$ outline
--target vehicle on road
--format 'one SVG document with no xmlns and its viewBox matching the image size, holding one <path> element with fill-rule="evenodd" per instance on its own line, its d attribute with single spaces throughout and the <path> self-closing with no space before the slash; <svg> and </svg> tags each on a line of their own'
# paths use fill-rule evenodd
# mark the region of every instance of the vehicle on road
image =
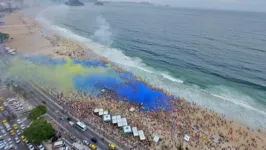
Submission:
<svg viewBox="0 0 266 150">
<path fill-rule="evenodd" d="M 19 125 L 22 124 L 21 120 L 19 119 L 18 118 L 17 122 Z"/>
<path fill-rule="evenodd" d="M 56 148 L 61 147 L 65 145 L 65 142 L 61 140 L 60 141 L 56 141 L 54 144 L 55 149 Z"/>
<path fill-rule="evenodd" d="M 0 106 L 0 111 L 3 111 L 4 109 L 4 107 L 2 106 Z"/>
<path fill-rule="evenodd" d="M 28 145 L 29 150 L 34 150 L 34 149 L 33 145 L 29 144 Z"/>
<path fill-rule="evenodd" d="M 14 130 L 10 130 L 10 134 L 13 136 L 15 134 Z"/>
<path fill-rule="evenodd" d="M 4 150 L 8 150 L 9 149 L 9 145 L 7 143 L 4 148 Z"/>
<path fill-rule="evenodd" d="M 95 143 L 97 143 L 97 139 L 94 137 L 90 139 L 92 140 L 91 141 Z"/>
<path fill-rule="evenodd" d="M 98 150 L 98 147 L 97 149 L 96 145 L 92 144 L 89 144 L 89 148 L 92 150 Z"/>
<path fill-rule="evenodd" d="M 21 139 L 21 141 L 24 142 L 26 141 L 25 135 L 24 137 L 22 134 Z"/>
<path fill-rule="evenodd" d="M 115 145 L 113 144 L 109 144 L 108 146 L 110 150 L 115 150 Z"/>
<path fill-rule="evenodd" d="M 12 126 L 14 130 L 17 130 L 18 129 L 18 125 L 17 124 L 13 124 Z"/>
<path fill-rule="evenodd" d="M 11 129 L 10 125 L 7 123 L 5 123 L 4 126 L 5 126 L 7 131 L 10 131 Z"/>
<path fill-rule="evenodd" d="M 0 130 L 4 129 L 4 127 L 2 126 L 0 126 Z"/>
<path fill-rule="evenodd" d="M 76 128 L 82 131 L 86 131 L 87 130 L 87 126 L 83 123 L 79 121 L 75 124 L 75 126 Z"/>
<path fill-rule="evenodd" d="M 42 101 L 43 104 L 46 104 L 46 101 Z"/>
<path fill-rule="evenodd" d="M 20 139 L 16 136 L 15 138 L 15 142 L 18 143 L 20 142 Z"/>
<path fill-rule="evenodd" d="M 2 129 L 1 131 L 4 137 L 5 136 L 7 135 L 7 134 L 5 130 L 6 129 Z"/>
<path fill-rule="evenodd" d="M 88 146 L 89 144 L 90 143 L 86 140 L 83 140 L 83 144 Z"/>
<path fill-rule="evenodd" d="M 69 120 L 69 123 L 72 127 L 75 123 L 71 121 L 70 122 Z"/>
<path fill-rule="evenodd" d="M 0 149 L 3 149 L 5 147 L 6 143 L 4 139 L 0 139 Z"/>
<path fill-rule="evenodd" d="M 25 126 L 22 124 L 20 125 L 21 129 L 25 129 Z"/>
<path fill-rule="evenodd" d="M 20 130 L 16 130 L 16 134 L 19 135 L 21 135 L 21 131 Z"/>
<path fill-rule="evenodd" d="M 78 139 L 74 136 L 71 136 L 70 138 L 71 140 L 76 141 Z"/>
<path fill-rule="evenodd" d="M 9 139 L 7 140 L 9 144 L 12 144 L 12 139 L 11 138 L 7 138 Z"/>
<path fill-rule="evenodd" d="M 44 150 L 44 146 L 41 144 L 37 146 L 38 150 Z"/>
<path fill-rule="evenodd" d="M 7 120 L 2 120 L 3 125 L 4 124 L 7 123 Z"/>
</svg>

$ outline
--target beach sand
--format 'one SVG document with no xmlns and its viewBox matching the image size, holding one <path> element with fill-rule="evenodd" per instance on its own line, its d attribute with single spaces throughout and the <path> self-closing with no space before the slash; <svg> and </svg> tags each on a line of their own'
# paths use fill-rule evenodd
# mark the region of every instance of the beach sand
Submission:
<svg viewBox="0 0 266 150">
<path fill-rule="evenodd" d="M 191 149 L 248 149 L 252 150 L 256 149 L 261 150 L 266 150 L 266 132 L 255 129 L 251 129 L 237 122 L 226 119 L 224 116 L 216 114 L 215 112 L 200 108 L 194 104 L 189 104 L 180 98 L 171 104 L 175 106 L 174 112 L 170 113 L 163 111 L 154 112 L 150 111 L 140 111 L 140 106 L 130 104 L 124 101 L 118 101 L 114 94 L 110 93 L 105 95 L 101 98 L 96 99 L 86 95 L 74 93 L 60 95 L 59 103 L 68 110 L 72 112 L 75 116 L 83 118 L 84 121 L 92 125 L 95 129 L 101 133 L 110 135 L 125 144 L 136 149 L 156 149 L 160 150 L 171 149 L 177 149 L 180 144 Z M 10 39 L 4 45 L 26 54 L 30 55 L 39 54 L 47 55 L 53 57 L 64 57 L 68 56 L 80 59 L 100 59 L 106 61 L 105 59 L 97 56 L 92 52 L 86 49 L 86 52 L 83 46 L 78 44 L 70 40 L 58 36 L 53 33 L 46 34 L 39 24 L 32 18 L 24 16 L 22 12 L 15 12 L 2 19 L 8 25 L 0 28 L 0 32 L 6 33 L 10 34 Z M 139 142 L 139 138 L 128 135 L 124 135 L 115 127 L 109 123 L 102 122 L 100 117 L 92 113 L 94 108 L 103 108 L 107 109 L 111 112 L 122 115 L 127 118 L 130 125 L 135 126 L 144 131 L 147 140 Z M 162 139 L 157 143 L 152 141 L 152 135 L 158 135 Z M 190 141 L 188 142 L 183 139 L 185 134 L 190 135 Z M 46 85 L 53 92 L 57 90 L 59 94 L 60 89 L 54 89 Z M 136 108 L 134 112 L 128 111 L 132 107 Z M 216 138 L 212 141 L 210 140 L 212 136 Z M 197 125 L 199 129 L 192 129 Z M 217 141 L 222 138 L 222 142 Z"/>
</svg>

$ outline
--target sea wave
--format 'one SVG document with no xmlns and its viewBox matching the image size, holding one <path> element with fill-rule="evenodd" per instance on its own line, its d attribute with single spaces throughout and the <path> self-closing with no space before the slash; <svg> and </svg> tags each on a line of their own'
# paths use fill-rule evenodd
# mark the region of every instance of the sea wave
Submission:
<svg viewBox="0 0 266 150">
<path fill-rule="evenodd" d="M 163 89 L 172 95 L 183 97 L 189 101 L 193 101 L 202 107 L 211 109 L 221 114 L 225 114 L 227 116 L 231 118 L 242 122 L 252 127 L 262 128 L 266 129 L 266 113 L 264 109 L 254 102 L 256 101 L 248 96 L 242 93 L 236 91 L 227 87 L 219 87 L 217 91 L 217 86 L 213 86 L 205 89 L 193 84 L 187 84 L 183 81 L 172 76 L 166 72 L 162 72 L 158 71 L 142 62 L 141 58 L 132 58 L 125 55 L 121 50 L 100 44 L 87 37 L 81 36 L 75 33 L 68 29 L 58 26 L 43 18 L 39 16 L 38 21 L 46 27 L 46 29 L 51 30 L 62 36 L 73 40 L 83 45 L 92 50 L 97 54 L 106 58 L 117 65 L 130 72 L 134 75 L 139 77 L 153 86 Z"/>
</svg>

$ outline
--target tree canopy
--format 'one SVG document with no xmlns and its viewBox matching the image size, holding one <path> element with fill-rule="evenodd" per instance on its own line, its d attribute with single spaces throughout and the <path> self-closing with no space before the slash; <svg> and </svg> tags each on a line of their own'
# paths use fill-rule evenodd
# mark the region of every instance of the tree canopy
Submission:
<svg viewBox="0 0 266 150">
<path fill-rule="evenodd" d="M 54 135 L 55 131 L 50 123 L 43 119 L 37 119 L 32 122 L 30 126 L 24 129 L 23 134 L 27 139 L 30 143 L 38 144 L 41 143 L 41 142 L 49 139 Z"/>
<path fill-rule="evenodd" d="M 28 119 L 33 120 L 35 120 L 46 113 L 47 111 L 47 110 L 46 106 L 42 105 L 38 105 L 38 106 L 31 110 L 28 116 Z"/>
</svg>

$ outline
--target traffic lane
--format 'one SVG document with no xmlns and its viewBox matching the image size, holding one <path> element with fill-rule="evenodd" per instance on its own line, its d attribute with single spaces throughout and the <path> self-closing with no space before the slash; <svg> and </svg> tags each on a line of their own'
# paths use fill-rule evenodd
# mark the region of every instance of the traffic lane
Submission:
<svg viewBox="0 0 266 150">
<path fill-rule="evenodd" d="M 33 90 L 37 91 L 35 92 L 31 92 L 31 94 L 35 94 L 36 97 L 37 96 L 42 99 L 38 99 L 41 104 L 43 102 L 41 101 L 46 101 L 46 105 L 53 108 L 53 111 L 58 110 L 59 110 L 58 113 L 61 116 L 59 117 L 56 115 L 58 114 L 55 114 L 57 121 L 58 119 L 58 118 L 62 117 L 66 116 L 63 112 L 59 111 L 61 110 L 59 107 L 49 100 L 45 99 L 42 94 L 38 91 L 34 89 L 33 88 L 33 87 L 26 86 L 26 90 L 29 91 L 27 90 L 31 91 Z M 86 139 L 87 140 L 89 141 L 88 138 L 91 139 L 93 137 L 95 137 L 97 140 L 98 141 L 96 145 L 100 148 L 104 148 L 108 149 L 108 143 L 105 144 L 103 143 L 102 142 L 101 138 L 100 138 L 89 130 L 85 131 L 86 132 L 79 131 L 80 134 L 84 134 L 87 138 L 83 138 L 82 140 Z M 60 118 L 59 121 L 64 123 L 64 125 L 69 126 L 71 125 L 66 121 L 60 121 Z M 36 92 L 38 93 L 40 94 L 40 95 L 38 95 L 36 93 Z M 49 96 L 48 98 L 50 98 Z M 91 133 L 88 133 L 89 132 Z"/>
<path fill-rule="evenodd" d="M 50 103 L 51 104 L 46 103 L 46 105 L 48 109 L 47 113 L 55 120 L 64 127 L 65 127 L 68 132 L 71 131 L 72 135 L 76 136 L 79 139 L 81 139 L 81 141 L 88 138 L 88 137 L 91 138 L 93 137 L 91 135 L 83 134 L 86 132 L 80 131 L 72 127 L 67 121 L 63 121 L 58 118 L 65 116 L 61 111 L 58 111 L 58 113 L 55 112 L 59 109 L 54 107 L 56 106 L 55 105 Z M 32 98 L 27 100 L 30 100 L 31 102 L 32 103 L 36 105 L 42 104 L 42 101 L 46 101 L 47 100 L 43 97 L 39 95 L 38 96 L 35 92 L 30 94 Z M 100 142 L 95 145 L 101 149 L 108 149 L 107 145 L 104 145 L 104 144 Z M 26 90 L 30 90 L 32 89 L 28 89 L 28 87 L 27 86 Z M 58 114 L 60 114 L 60 117 L 58 117 Z"/>
</svg>

